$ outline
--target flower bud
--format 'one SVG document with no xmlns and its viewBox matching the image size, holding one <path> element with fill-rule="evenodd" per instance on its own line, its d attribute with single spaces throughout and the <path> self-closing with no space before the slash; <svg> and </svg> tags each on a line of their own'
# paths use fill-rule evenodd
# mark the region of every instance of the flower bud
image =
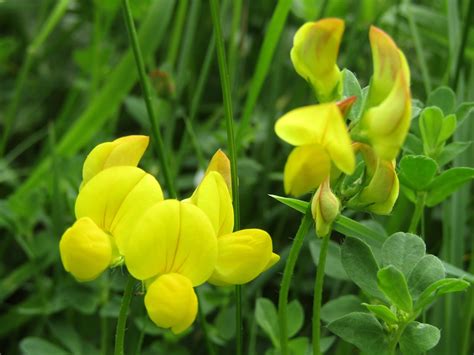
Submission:
<svg viewBox="0 0 474 355">
<path fill-rule="evenodd" d="M 344 22 L 336 18 L 329 18 L 314 22 L 309 22 L 300 27 L 294 36 L 293 47 L 291 51 L 291 59 L 297 73 L 310 83 L 314 88 L 317 99 L 321 102 L 328 102 L 337 99 L 341 96 L 342 88 L 341 81 L 342 75 L 336 63 L 337 58 L 342 35 L 344 31 Z"/>
<path fill-rule="evenodd" d="M 319 187 L 312 200 L 311 210 L 316 226 L 316 235 L 321 238 L 325 237 L 330 233 L 332 224 L 339 214 L 340 212 L 340 202 L 336 195 L 332 191 L 329 184 L 329 179 L 327 177 Z"/>
<path fill-rule="evenodd" d="M 148 314 L 152 321 L 158 326 L 164 328 L 171 328 L 172 333 L 177 334 L 182 332 L 189 328 L 196 318 L 198 303 L 191 281 L 182 275 L 175 273 L 168 273 L 160 276 L 149 285 L 145 297 L 145 305 Z"/>
<path fill-rule="evenodd" d="M 98 277 L 112 263 L 113 255 L 112 241 L 109 235 L 101 229 L 89 218 L 84 217 L 79 219 L 69 228 L 65 232 L 61 238 L 59 246 L 61 259 L 65 269 L 75 277 L 78 281 L 89 281 Z"/>
<path fill-rule="evenodd" d="M 355 196 L 348 202 L 348 206 L 357 209 L 361 209 L 381 215 L 387 215 L 391 212 L 399 194 L 399 181 L 395 169 L 395 160 L 389 161 L 381 159 L 376 155 L 374 150 L 367 145 L 358 143 L 355 147 L 356 150 L 360 150 L 363 156 L 366 166 L 365 187 Z"/>
<path fill-rule="evenodd" d="M 220 286 L 229 285 L 244 284 L 251 281 L 278 261 L 280 257 L 276 254 L 272 253 L 272 241 L 268 233 L 259 229 L 247 229 L 218 237 L 218 254 L 215 269 L 208 283 Z"/>
<path fill-rule="evenodd" d="M 114 166 L 137 166 L 147 147 L 150 139 L 146 136 L 136 135 L 131 135 L 129 136 L 122 137 L 110 142 L 108 142 L 97 145 L 89 154 L 86 159 L 83 166 L 83 178 L 82 187 L 94 176 L 99 172 L 107 168 Z"/>
</svg>

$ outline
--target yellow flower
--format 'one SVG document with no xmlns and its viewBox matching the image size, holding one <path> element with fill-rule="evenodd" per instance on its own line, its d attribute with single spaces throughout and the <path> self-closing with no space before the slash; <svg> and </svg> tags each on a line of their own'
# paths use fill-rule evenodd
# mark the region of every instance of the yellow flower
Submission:
<svg viewBox="0 0 474 355">
<path fill-rule="evenodd" d="M 354 148 L 361 151 L 366 165 L 366 174 L 365 181 L 367 181 L 366 186 L 353 198 L 348 202 L 348 206 L 358 209 L 363 209 L 381 215 L 386 215 L 390 214 L 397 199 L 399 194 L 399 181 L 395 169 L 395 160 L 390 161 L 382 159 L 376 156 L 375 151 L 367 145 L 356 143 Z"/>
<path fill-rule="evenodd" d="M 149 138 L 146 136 L 136 135 L 132 135 L 119 138 L 111 142 L 106 142 L 98 145 L 90 152 L 85 161 L 83 167 L 83 178 L 82 187 L 94 176 L 99 172 L 107 168 L 114 166 L 137 166 L 149 143 Z"/>
<path fill-rule="evenodd" d="M 66 270 L 79 280 L 90 280 L 95 278 L 107 267 L 121 262 L 124 245 L 135 226 L 139 217 L 150 207 L 163 199 L 161 187 L 154 177 L 138 168 L 129 166 L 118 166 L 103 170 L 94 176 L 81 190 L 77 198 L 75 208 L 77 222 L 63 234 L 60 244 L 61 257 Z M 107 244 L 107 240 L 110 245 L 111 254 L 110 259 Z M 99 249 L 95 250 L 95 243 Z M 98 260 L 93 260 L 96 256 Z"/>
<path fill-rule="evenodd" d="M 234 222 L 234 214 L 230 192 L 222 176 L 216 171 L 209 171 L 188 201 L 202 209 L 212 223 L 217 236 L 218 255 L 214 271 L 208 281 L 215 285 L 221 286 L 235 284 L 243 284 L 251 281 L 279 260 L 279 255 L 272 253 L 272 241 L 267 232 L 259 229 L 249 229 L 233 232 Z"/>
<path fill-rule="evenodd" d="M 216 263 L 217 255 L 217 242 L 214 228 L 204 212 L 199 208 L 190 203 L 180 202 L 176 200 L 165 200 L 149 208 L 139 221 L 136 227 L 132 232 L 124 252 L 126 265 L 130 273 L 136 278 L 147 282 L 148 286 L 145 298 L 145 305 L 150 318 L 160 327 L 170 328 L 175 333 L 180 333 L 189 327 L 195 320 L 197 309 L 197 298 L 192 288 L 205 282 L 212 274 Z"/>
<path fill-rule="evenodd" d="M 291 59 L 297 73 L 310 83 L 313 87 L 317 97 L 320 102 L 325 102 L 332 101 L 339 98 L 342 92 L 341 77 L 341 73 L 336 63 L 337 58 L 342 35 L 344 31 L 344 22 L 336 18 L 328 18 L 315 22 L 310 22 L 305 24 L 299 28 L 294 37 L 293 47 L 291 51 Z"/>
<path fill-rule="evenodd" d="M 211 222 L 217 235 L 221 235 L 233 232 L 234 222 L 234 214 L 230 192 L 222 175 L 216 171 L 211 171 L 207 173 L 202 181 L 191 197 L 189 201 L 204 211 Z"/>
<path fill-rule="evenodd" d="M 328 103 L 294 109 L 283 116 L 276 122 L 275 127 L 276 134 L 285 141 L 298 147 L 291 152 L 286 163 L 284 171 L 284 181 L 285 193 L 298 196 L 317 188 L 329 174 L 331 169 L 331 161 L 340 170 L 347 174 L 352 174 L 355 168 L 355 159 L 346 125 L 339 109 L 336 103 Z"/>
<path fill-rule="evenodd" d="M 194 321 L 196 317 L 198 304 L 197 298 L 194 292 L 193 286 L 189 279 L 177 273 L 164 274 L 160 276 L 149 285 L 145 298 L 145 306 L 150 317 L 154 323 L 160 327 L 167 328 L 171 328 L 172 332 L 176 334 L 180 333 L 187 329 Z"/>
<path fill-rule="evenodd" d="M 60 241 L 60 253 L 62 262 L 66 271 L 72 274 L 80 281 L 86 281 L 93 280 L 109 267 L 112 261 L 112 244 L 111 237 L 101 229 L 89 218 L 83 217 L 76 221 L 71 227 L 67 229 Z"/>
<path fill-rule="evenodd" d="M 366 110 L 356 131 L 367 137 L 379 157 L 385 160 L 392 160 L 396 157 L 406 137 L 410 125 L 411 115 L 410 73 L 404 54 L 398 48 L 391 38 L 384 31 L 372 26 L 370 30 L 370 38 L 374 67 L 374 72 L 371 82 Z"/>
<path fill-rule="evenodd" d="M 311 209 L 316 228 L 316 235 L 321 238 L 326 236 L 330 233 L 332 224 L 339 214 L 341 205 L 339 200 L 335 194 L 332 191 L 329 184 L 329 178 L 326 178 L 319 187 L 312 199 Z"/>
<path fill-rule="evenodd" d="M 222 175 L 232 197 L 231 179 L 231 175 L 230 162 L 226 155 L 223 151 L 219 149 L 213 156 L 210 161 L 207 168 L 205 175 L 213 171 L 215 171 Z"/>
</svg>

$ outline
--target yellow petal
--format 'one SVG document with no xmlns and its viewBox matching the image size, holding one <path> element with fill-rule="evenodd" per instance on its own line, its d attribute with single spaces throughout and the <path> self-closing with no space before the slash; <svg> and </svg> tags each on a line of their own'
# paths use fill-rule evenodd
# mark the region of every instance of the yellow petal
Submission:
<svg viewBox="0 0 474 355">
<path fill-rule="evenodd" d="M 83 186 L 95 175 L 102 170 L 114 166 L 136 166 L 143 155 L 149 143 L 149 138 L 146 136 L 132 135 L 119 138 L 111 142 L 102 143 L 97 146 L 90 152 L 85 161 L 83 167 Z"/>
<path fill-rule="evenodd" d="M 170 328 L 174 334 L 181 333 L 191 326 L 196 317 L 198 304 L 196 295 L 193 288 L 190 280 L 180 274 L 170 273 L 158 277 L 148 288 L 145 297 L 145 305 L 149 316 L 156 325 L 163 328 Z"/>
<path fill-rule="evenodd" d="M 366 204 L 367 205 L 366 209 L 374 213 L 384 215 L 390 214 L 399 194 L 399 181 L 395 169 L 395 161 L 387 161 L 380 159 L 378 159 L 377 167 L 374 174 L 369 183 L 361 192 L 357 197 L 357 201 L 362 204 Z"/>
<path fill-rule="evenodd" d="M 280 260 L 280 256 L 278 254 L 272 253 L 272 254 L 269 261 L 265 267 L 263 271 L 265 271 L 272 267 L 274 265 Z"/>
<path fill-rule="evenodd" d="M 223 151 L 219 149 L 213 156 L 210 161 L 207 168 L 205 175 L 206 175 L 212 171 L 215 171 L 222 175 L 232 197 L 231 176 L 230 161 L 226 155 Z"/>
<path fill-rule="evenodd" d="M 379 105 L 368 109 L 361 121 L 362 126 L 366 129 L 367 135 L 371 144 L 379 157 L 386 160 L 390 160 L 395 159 L 407 135 L 411 121 L 411 99 L 409 89 L 402 72 L 400 72 L 394 85 L 390 93 L 384 101 Z"/>
<path fill-rule="evenodd" d="M 341 74 L 336 62 L 342 35 L 344 31 L 344 21 L 334 18 L 328 18 L 315 22 L 309 22 L 300 27 L 294 36 L 293 47 L 291 51 L 291 57 L 294 67 L 298 74 L 311 83 L 320 102 L 328 102 L 340 95 L 341 87 Z"/>
<path fill-rule="evenodd" d="M 89 181 L 80 192 L 77 198 L 75 208 L 77 218 L 90 217 L 99 227 L 113 236 L 121 255 L 125 241 L 130 235 L 139 217 L 150 207 L 163 199 L 162 189 L 156 179 L 139 168 L 128 166 L 118 166 L 109 168 L 100 172 Z"/>
<path fill-rule="evenodd" d="M 306 145 L 297 147 L 290 153 L 284 169 L 284 183 L 285 193 L 297 196 L 307 193 L 317 188 L 320 184 L 329 174 L 331 165 L 330 160 L 328 155 L 321 145 L 316 144 L 314 145 Z"/>
<path fill-rule="evenodd" d="M 192 196 L 190 202 L 202 209 L 211 222 L 213 226 L 217 236 L 230 233 L 233 231 L 234 221 L 234 215 L 231 197 L 229 191 L 222 175 L 215 171 L 210 171 L 204 178 Z"/>
<path fill-rule="evenodd" d="M 166 200 L 156 204 L 147 210 L 133 231 L 124 250 L 125 262 L 130 273 L 138 279 L 144 280 L 160 274 L 169 273 L 178 273 L 190 279 L 193 285 L 196 286 L 206 281 L 210 276 L 214 269 L 217 256 L 217 239 L 212 225 L 202 210 L 192 204 L 180 202 L 176 200 Z"/>
<path fill-rule="evenodd" d="M 216 266 L 214 272 L 209 280 L 210 283 L 217 285 L 244 284 L 250 282 L 266 269 L 270 261 L 276 262 L 278 260 L 273 256 L 272 249 L 272 241 L 268 233 L 259 229 L 247 229 L 225 235 L 218 238 L 218 256 Z"/>
<path fill-rule="evenodd" d="M 109 235 L 100 229 L 90 218 L 85 217 L 79 219 L 69 228 L 65 232 L 61 238 L 59 246 L 61 258 L 65 270 L 69 272 L 79 281 L 88 281 L 97 278 L 104 270 L 108 268 L 112 261 L 112 243 Z"/>
<path fill-rule="evenodd" d="M 340 202 L 336 195 L 332 191 L 329 184 L 329 178 L 327 178 L 320 186 L 314 196 L 313 196 L 311 208 L 313 217 L 315 222 L 317 236 L 322 238 L 328 235 L 331 229 L 332 224 L 339 214 L 340 212 Z"/>
<path fill-rule="evenodd" d="M 293 145 L 297 146 L 318 144 L 325 148 L 336 166 L 342 171 L 347 174 L 352 174 L 355 168 L 355 158 L 351 144 L 351 140 L 339 108 L 335 103 L 308 106 L 296 109 L 289 112 L 283 116 L 276 122 L 275 127 L 276 134 L 285 141 Z"/>
<path fill-rule="evenodd" d="M 380 29 L 374 26 L 371 26 L 369 34 L 374 68 L 373 76 L 370 85 L 369 106 L 374 106 L 379 104 L 388 96 L 399 73 L 402 68 L 402 63 L 399 50 L 395 43 L 390 36 Z"/>
</svg>

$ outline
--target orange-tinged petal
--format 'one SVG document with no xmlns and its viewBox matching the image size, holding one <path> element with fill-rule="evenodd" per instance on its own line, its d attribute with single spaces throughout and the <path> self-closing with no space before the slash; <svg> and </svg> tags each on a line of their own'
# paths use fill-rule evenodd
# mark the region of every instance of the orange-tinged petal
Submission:
<svg viewBox="0 0 474 355">
<path fill-rule="evenodd" d="M 311 83 L 320 102 L 328 102 L 339 96 L 341 92 L 341 74 L 336 62 L 342 35 L 344 31 L 344 22 L 336 18 L 329 18 L 314 22 L 309 22 L 300 27 L 294 36 L 293 47 L 291 51 L 291 57 L 294 67 L 298 74 Z"/>
<path fill-rule="evenodd" d="M 367 210 L 380 215 L 385 215 L 390 214 L 399 194 L 399 181 L 395 169 L 395 161 L 387 161 L 379 159 L 377 168 L 374 175 L 367 186 L 360 193 L 356 199 L 361 203 L 367 204 Z"/>
<path fill-rule="evenodd" d="M 207 168 L 205 175 L 206 175 L 212 171 L 215 171 L 222 175 L 232 197 L 231 179 L 231 175 L 230 162 L 227 156 L 223 151 L 219 149 L 213 156 L 210 161 Z"/>
<path fill-rule="evenodd" d="M 166 200 L 156 204 L 147 210 L 133 231 L 124 250 L 125 262 L 130 273 L 138 279 L 143 280 L 165 273 L 177 273 L 189 278 L 194 287 L 206 281 L 213 272 L 217 256 L 217 240 L 213 226 L 203 211 L 199 208 L 189 203 L 180 202 L 176 200 Z"/>
<path fill-rule="evenodd" d="M 295 196 L 299 196 L 309 192 L 317 188 L 324 179 L 329 175 L 331 166 L 330 160 L 329 156 L 321 145 L 316 144 L 314 145 L 306 145 L 297 147 L 290 153 L 284 169 L 284 188 L 286 194 L 290 194 Z"/>
<path fill-rule="evenodd" d="M 102 229 L 112 235 L 121 255 L 125 241 L 130 235 L 139 217 L 150 207 L 163 199 L 162 189 L 156 179 L 139 168 L 128 166 L 118 166 L 103 170 L 93 177 L 81 190 L 76 201 L 75 210 L 77 218 L 89 217 Z"/>
<path fill-rule="evenodd" d="M 375 106 L 379 104 L 388 96 L 398 75 L 398 74 L 402 67 L 402 60 L 399 53 L 401 53 L 395 43 L 390 36 L 380 29 L 374 26 L 371 26 L 369 34 L 373 61 L 374 71 L 370 88 L 369 106 Z"/>
<path fill-rule="evenodd" d="M 266 269 L 270 261 L 276 262 L 278 260 L 273 256 L 272 249 L 272 241 L 268 233 L 259 229 L 247 229 L 218 237 L 218 255 L 215 270 L 208 282 L 218 285 L 244 284 L 253 280 Z"/>
<path fill-rule="evenodd" d="M 217 236 L 230 233 L 233 231 L 234 223 L 234 214 L 230 192 L 221 174 L 215 171 L 210 171 L 204 178 L 193 194 L 189 201 L 204 211 L 211 222 L 213 226 Z"/>
<path fill-rule="evenodd" d="M 85 217 L 79 219 L 69 228 L 65 232 L 61 238 L 59 246 L 61 258 L 65 270 L 69 272 L 79 281 L 89 281 L 98 277 L 102 272 L 108 268 L 112 261 L 113 248 L 110 236 L 97 226 L 90 218 Z"/>
<path fill-rule="evenodd" d="M 195 293 L 190 280 L 179 274 L 171 273 L 160 276 L 149 285 L 145 297 L 145 304 L 147 312 L 151 319 L 157 326 L 165 328 L 170 328 L 174 334 L 180 333 L 189 328 L 196 318 L 198 304 L 197 297 Z"/>
<path fill-rule="evenodd" d="M 361 123 L 365 130 L 371 144 L 379 157 L 386 160 L 390 160 L 395 159 L 407 135 L 411 121 L 411 99 L 409 89 L 402 72 L 400 72 L 392 89 L 386 99 L 379 105 L 368 109 L 363 118 Z"/>
<path fill-rule="evenodd" d="M 104 169 L 114 166 L 136 166 L 143 155 L 149 143 L 149 138 L 146 136 L 136 135 L 132 135 L 119 138 L 111 142 L 102 143 L 97 146 L 90 152 L 85 161 L 83 167 L 83 186 L 96 174 Z"/>
</svg>

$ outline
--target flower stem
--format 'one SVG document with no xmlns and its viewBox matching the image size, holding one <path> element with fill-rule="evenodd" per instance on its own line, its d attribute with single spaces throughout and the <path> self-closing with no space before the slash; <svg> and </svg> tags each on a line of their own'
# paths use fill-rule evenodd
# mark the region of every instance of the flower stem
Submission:
<svg viewBox="0 0 474 355">
<path fill-rule="evenodd" d="M 310 204 L 301 222 L 291 247 L 290 252 L 285 267 L 280 288 L 279 295 L 278 312 L 280 336 L 280 346 L 282 355 L 288 355 L 288 340 L 287 317 L 287 313 L 288 295 L 292 277 L 297 259 L 304 241 L 304 238 L 312 224 L 311 208 L 310 209 Z"/>
<path fill-rule="evenodd" d="M 216 353 L 212 342 L 211 341 L 208 333 L 207 322 L 205 318 L 205 315 L 202 309 L 201 304 L 201 298 L 198 290 L 196 290 L 196 295 L 198 299 L 198 316 L 204 336 L 208 355 L 215 355 Z"/>
<path fill-rule="evenodd" d="M 125 21 L 133 51 L 140 80 L 140 84 L 142 89 L 150 123 L 152 128 L 151 133 L 153 140 L 153 146 L 155 149 L 159 159 L 163 173 L 167 189 L 171 198 L 175 198 L 177 196 L 167 158 L 165 153 L 162 136 L 157 123 L 157 119 L 152 100 L 152 92 L 150 87 L 145 69 L 145 65 L 140 48 L 131 10 L 129 3 L 129 0 L 122 0 L 122 7 L 124 11 Z"/>
<path fill-rule="evenodd" d="M 234 216 L 234 230 L 240 230 L 240 205 L 239 196 L 237 162 L 234 132 L 234 128 L 230 79 L 225 52 L 225 48 L 222 33 L 219 15 L 219 5 L 217 0 L 209 0 L 215 37 L 220 77 L 224 105 L 227 134 L 227 138 L 231 169 L 231 176 Z M 243 333 L 242 310 L 242 286 L 236 284 L 235 288 L 236 306 L 236 354 L 241 355 L 243 347 Z"/>
<path fill-rule="evenodd" d="M 116 331 L 115 342 L 115 346 L 114 355 L 124 355 L 124 343 L 125 329 L 128 312 L 129 306 L 130 305 L 133 293 L 133 289 L 135 284 L 135 280 L 129 273 L 124 293 L 122 299 Z"/>
<path fill-rule="evenodd" d="M 330 232 L 327 236 L 323 237 L 321 245 L 314 289 L 313 300 L 312 330 L 313 355 L 320 355 L 320 338 L 321 334 L 320 319 L 320 313 L 322 301 L 322 295 L 324 279 L 325 269 L 326 260 L 330 237 Z"/>
<path fill-rule="evenodd" d="M 419 222 L 424 212 L 424 209 L 426 197 L 426 193 L 422 192 L 417 194 L 417 199 L 415 205 L 415 210 L 412 217 L 408 231 L 410 233 L 414 233 L 416 235 Z"/>
</svg>

